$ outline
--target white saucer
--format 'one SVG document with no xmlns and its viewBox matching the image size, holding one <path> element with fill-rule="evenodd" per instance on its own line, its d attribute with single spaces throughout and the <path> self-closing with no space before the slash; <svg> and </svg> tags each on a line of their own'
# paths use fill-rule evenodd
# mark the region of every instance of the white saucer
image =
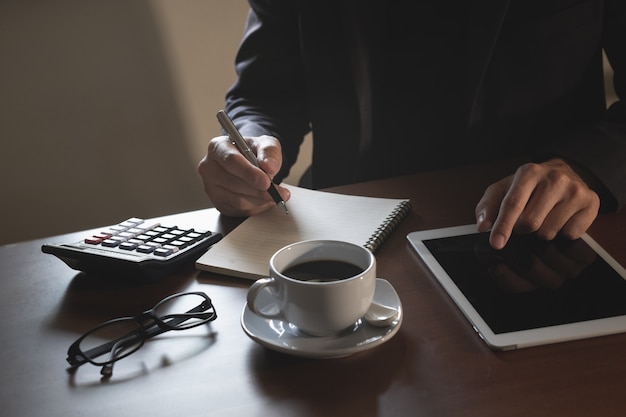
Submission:
<svg viewBox="0 0 626 417">
<path fill-rule="evenodd" d="M 353 327 L 338 335 L 323 337 L 312 336 L 301 332 L 293 325 L 279 319 L 270 319 L 256 315 L 245 304 L 241 317 L 241 325 L 245 333 L 252 339 L 267 348 L 292 355 L 310 358 L 332 358 L 345 356 L 375 347 L 385 342 L 395 335 L 399 329 L 402 322 L 403 315 L 401 302 L 395 290 L 387 280 L 377 278 L 374 300 L 381 304 L 394 307 L 399 311 L 397 319 L 388 327 L 378 327 L 372 326 L 360 319 Z M 258 298 L 259 308 L 271 308 L 274 303 L 269 293 L 264 296 L 263 291 Z"/>
</svg>

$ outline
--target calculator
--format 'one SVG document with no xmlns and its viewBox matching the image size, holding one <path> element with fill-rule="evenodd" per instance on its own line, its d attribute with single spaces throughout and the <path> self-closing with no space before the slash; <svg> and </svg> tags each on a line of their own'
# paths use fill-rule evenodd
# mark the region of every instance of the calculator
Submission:
<svg viewBox="0 0 626 417">
<path fill-rule="evenodd" d="M 222 234 L 198 228 L 182 228 L 133 217 L 115 225 L 109 226 L 94 234 L 89 234 L 77 242 L 44 244 L 41 249 L 44 253 L 55 255 L 73 269 L 93 274 L 122 274 L 126 277 L 159 278 L 173 272 L 187 262 L 197 258 L 212 245 L 222 238 Z"/>
</svg>

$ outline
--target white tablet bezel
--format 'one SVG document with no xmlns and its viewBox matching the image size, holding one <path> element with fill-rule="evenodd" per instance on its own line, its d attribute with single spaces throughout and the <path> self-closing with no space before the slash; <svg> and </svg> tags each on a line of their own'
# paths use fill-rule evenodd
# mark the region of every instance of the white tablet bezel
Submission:
<svg viewBox="0 0 626 417">
<path fill-rule="evenodd" d="M 471 323 L 474 329 L 492 350 L 509 350 L 527 347 L 626 332 L 626 315 L 526 330 L 499 334 L 494 333 L 453 281 L 448 274 L 426 247 L 423 241 L 440 238 L 473 234 L 478 233 L 475 224 L 413 232 L 408 234 L 407 238 L 411 245 L 449 295 Z M 626 281 L 626 270 L 616 261 L 596 242 L 587 233 L 581 238 Z"/>
</svg>

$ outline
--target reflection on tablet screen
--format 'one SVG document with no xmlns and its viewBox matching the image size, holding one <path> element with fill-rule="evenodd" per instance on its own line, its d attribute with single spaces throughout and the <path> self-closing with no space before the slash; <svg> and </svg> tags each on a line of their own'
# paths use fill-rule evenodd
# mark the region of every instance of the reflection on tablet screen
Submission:
<svg viewBox="0 0 626 417">
<path fill-rule="evenodd" d="M 626 281 L 582 239 L 574 240 L 558 239 L 548 242 L 541 240 L 534 235 L 514 235 L 503 250 L 497 251 L 490 247 L 486 233 L 424 240 L 424 244 L 493 331 L 497 334 L 622 315 L 626 314 Z"/>
</svg>

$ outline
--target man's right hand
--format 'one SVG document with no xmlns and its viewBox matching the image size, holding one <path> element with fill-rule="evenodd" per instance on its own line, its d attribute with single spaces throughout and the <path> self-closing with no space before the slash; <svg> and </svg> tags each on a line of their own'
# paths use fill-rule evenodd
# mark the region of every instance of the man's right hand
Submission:
<svg viewBox="0 0 626 417">
<path fill-rule="evenodd" d="M 256 154 L 260 169 L 249 162 L 230 141 L 229 136 L 219 136 L 214 138 L 209 142 L 207 153 L 198 166 L 198 172 L 201 176 L 206 194 L 217 209 L 225 215 L 239 217 L 256 215 L 268 210 L 276 205 L 267 191 L 270 186 L 271 180 L 278 172 L 282 163 L 282 155 L 280 142 L 275 138 L 270 136 L 250 137 L 245 138 L 253 152 Z M 284 201 L 288 201 L 290 194 L 286 188 L 276 186 Z"/>
</svg>

